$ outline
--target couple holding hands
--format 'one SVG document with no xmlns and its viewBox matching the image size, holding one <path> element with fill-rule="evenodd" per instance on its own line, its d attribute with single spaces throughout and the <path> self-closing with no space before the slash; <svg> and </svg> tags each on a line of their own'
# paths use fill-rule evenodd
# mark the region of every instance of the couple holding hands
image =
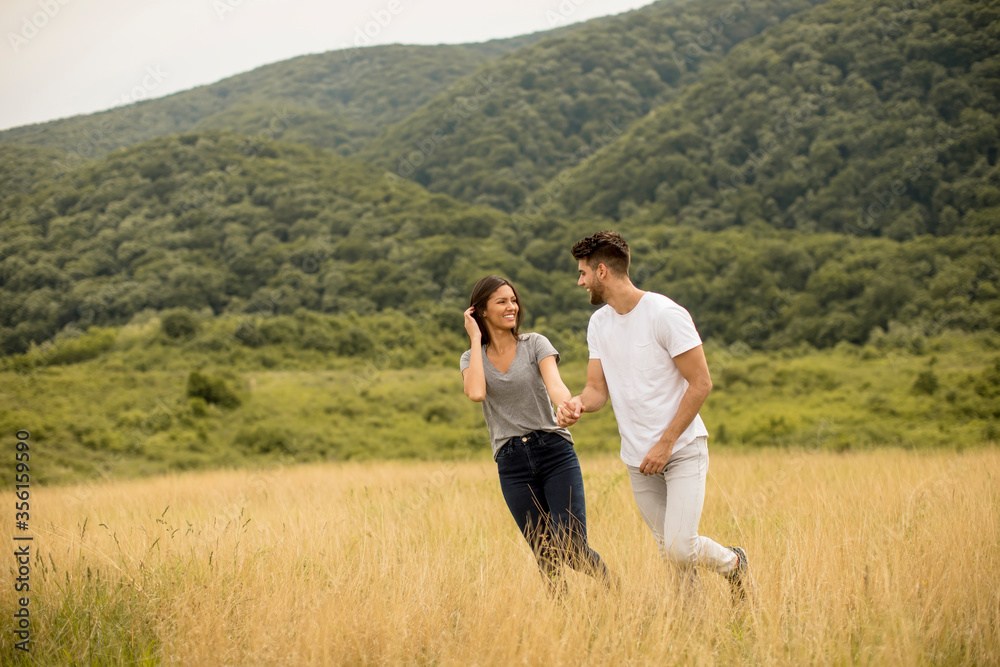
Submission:
<svg viewBox="0 0 1000 667">
<path fill-rule="evenodd" d="M 621 438 L 621 457 L 628 469 L 634 498 L 663 558 L 681 569 L 691 583 L 697 582 L 697 566 L 707 567 L 728 579 L 736 602 L 747 598 L 751 581 L 746 556 L 741 547 L 724 547 L 698 533 L 708 467 L 707 430 L 698 413 L 712 386 L 701 340 L 688 311 L 665 296 L 636 288 L 629 278 L 630 251 L 627 242 L 616 232 L 604 231 L 578 241 L 571 250 L 579 265 L 579 285 L 588 289 L 592 305 L 604 305 L 590 317 L 587 336 L 589 356 L 585 389 L 574 397 L 557 371 L 558 351 L 539 333 L 520 334 L 521 306 L 515 286 L 499 276 L 486 276 L 475 285 L 464 320 L 472 347 L 460 358 L 466 396 L 482 404 L 505 502 L 538 561 L 539 568 L 555 593 L 564 587 L 559 571 L 564 563 L 611 586 L 617 580 L 587 541 L 585 497 L 581 471 L 569 429 L 584 412 L 596 412 L 611 398 Z"/>
</svg>

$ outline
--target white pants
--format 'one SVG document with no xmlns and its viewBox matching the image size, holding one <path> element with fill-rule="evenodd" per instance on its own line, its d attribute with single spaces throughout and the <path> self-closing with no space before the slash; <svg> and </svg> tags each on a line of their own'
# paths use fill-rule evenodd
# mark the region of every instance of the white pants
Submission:
<svg viewBox="0 0 1000 667">
<path fill-rule="evenodd" d="M 738 560 L 734 552 L 705 537 L 698 535 L 698 528 L 703 507 L 709 458 L 706 437 L 699 437 L 672 454 L 663 472 L 647 476 L 640 473 L 638 467 L 628 466 L 633 494 L 642 517 L 652 532 L 662 557 L 684 569 L 702 565 L 720 574 L 730 573 L 736 568 Z"/>
</svg>

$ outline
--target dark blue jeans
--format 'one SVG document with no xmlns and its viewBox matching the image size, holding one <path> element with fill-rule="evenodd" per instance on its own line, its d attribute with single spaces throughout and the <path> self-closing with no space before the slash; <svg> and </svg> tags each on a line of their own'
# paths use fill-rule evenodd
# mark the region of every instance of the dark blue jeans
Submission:
<svg viewBox="0 0 1000 667">
<path fill-rule="evenodd" d="M 580 465 L 572 444 L 557 433 L 534 431 L 523 436 L 512 438 L 499 450 L 496 459 L 502 492 L 513 517 L 532 549 L 542 573 L 552 586 L 558 586 L 559 571 L 562 563 L 610 584 L 612 576 L 598 554 L 589 547 L 587 540 L 585 495 Z"/>
</svg>

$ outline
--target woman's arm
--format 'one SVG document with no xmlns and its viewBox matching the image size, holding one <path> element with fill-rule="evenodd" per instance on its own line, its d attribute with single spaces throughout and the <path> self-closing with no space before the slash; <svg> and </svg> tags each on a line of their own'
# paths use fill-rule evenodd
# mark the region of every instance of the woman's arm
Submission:
<svg viewBox="0 0 1000 667">
<path fill-rule="evenodd" d="M 553 405 L 558 406 L 570 399 L 571 394 L 567 387 L 562 380 L 558 368 L 555 355 L 551 355 L 544 358 L 539 361 L 539 369 L 548 394 Z"/>
<path fill-rule="evenodd" d="M 486 386 L 485 375 L 482 358 L 482 335 L 478 325 L 472 315 L 474 308 L 470 307 L 465 312 L 465 328 L 470 337 L 471 349 L 469 367 L 463 371 L 464 387 L 464 392 L 467 397 L 476 402 L 482 402 L 486 395 Z"/>
</svg>

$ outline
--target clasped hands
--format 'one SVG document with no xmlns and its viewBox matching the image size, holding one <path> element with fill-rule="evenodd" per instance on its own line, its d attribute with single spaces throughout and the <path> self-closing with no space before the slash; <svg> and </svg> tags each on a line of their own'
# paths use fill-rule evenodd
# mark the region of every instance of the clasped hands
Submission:
<svg viewBox="0 0 1000 667">
<path fill-rule="evenodd" d="M 580 396 L 576 396 L 566 400 L 558 406 L 556 411 L 557 423 L 560 427 L 567 427 L 576 423 L 580 418 L 585 409 Z"/>
</svg>

